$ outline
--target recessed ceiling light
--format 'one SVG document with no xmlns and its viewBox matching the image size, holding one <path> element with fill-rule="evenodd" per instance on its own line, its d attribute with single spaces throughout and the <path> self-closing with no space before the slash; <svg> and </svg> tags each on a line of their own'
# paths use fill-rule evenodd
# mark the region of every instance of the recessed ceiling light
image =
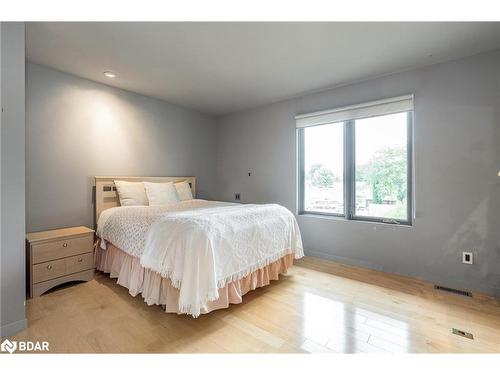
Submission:
<svg viewBox="0 0 500 375">
<path fill-rule="evenodd" d="M 110 71 L 106 71 L 103 73 L 106 77 L 111 78 L 115 78 L 116 76 L 116 74 Z"/>
</svg>

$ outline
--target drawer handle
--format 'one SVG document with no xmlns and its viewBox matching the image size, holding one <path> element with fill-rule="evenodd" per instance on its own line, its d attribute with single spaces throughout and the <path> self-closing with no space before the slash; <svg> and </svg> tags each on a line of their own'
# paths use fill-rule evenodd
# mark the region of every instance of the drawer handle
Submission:
<svg viewBox="0 0 500 375">
<path fill-rule="evenodd" d="M 78 262 L 80 263 L 84 260 L 82 258 L 78 258 Z"/>
<path fill-rule="evenodd" d="M 52 265 L 48 265 L 45 267 L 49 270 L 53 269 L 52 268 Z"/>
<path fill-rule="evenodd" d="M 62 243 L 64 244 L 61 246 L 66 247 L 69 245 L 67 243 Z"/>
</svg>

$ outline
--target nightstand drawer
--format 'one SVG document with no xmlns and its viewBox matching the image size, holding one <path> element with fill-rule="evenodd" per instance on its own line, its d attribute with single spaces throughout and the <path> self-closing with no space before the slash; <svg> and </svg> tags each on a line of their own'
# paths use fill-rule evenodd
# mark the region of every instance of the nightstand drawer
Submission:
<svg viewBox="0 0 500 375">
<path fill-rule="evenodd" d="M 41 263 L 75 255 L 92 251 L 93 245 L 93 234 L 88 235 L 58 240 L 32 245 L 32 260 L 33 264 Z"/>
<path fill-rule="evenodd" d="M 56 278 L 65 275 L 66 271 L 66 266 L 65 259 L 60 259 L 54 261 L 33 265 L 32 275 L 33 283 L 36 283 Z"/>
<path fill-rule="evenodd" d="M 28 233 L 26 237 L 27 241 L 27 286 L 30 297 L 36 297 L 61 284 L 71 281 L 90 281 L 94 275 L 94 253 L 93 249 L 94 233 L 92 229 L 82 226 L 76 227 L 69 227 L 37 232 Z"/>
<path fill-rule="evenodd" d="M 65 259 L 66 263 L 66 274 L 70 274 L 90 269 L 94 267 L 94 256 L 93 252 L 91 253 L 87 253 L 71 257 Z"/>
</svg>

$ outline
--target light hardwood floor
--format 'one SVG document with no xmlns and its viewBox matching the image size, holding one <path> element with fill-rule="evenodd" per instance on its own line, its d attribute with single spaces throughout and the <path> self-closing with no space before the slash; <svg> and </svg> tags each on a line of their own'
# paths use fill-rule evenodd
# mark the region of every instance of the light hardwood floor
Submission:
<svg viewBox="0 0 500 375">
<path fill-rule="evenodd" d="M 470 298 L 434 291 L 431 284 L 412 279 L 305 257 L 284 276 L 270 285 L 247 294 L 242 304 L 201 316 L 197 319 L 165 313 L 157 306 L 147 306 L 140 297 L 131 297 L 126 289 L 115 284 L 116 280 L 99 273 L 93 281 L 69 286 L 27 301 L 28 329 L 16 335 L 12 339 L 49 341 L 51 352 L 168 352 L 181 353 L 242 352 L 303 353 L 307 352 L 352 353 L 390 352 L 395 353 L 500 352 L 500 304 L 498 300 L 482 296 Z M 452 327 L 474 334 L 473 340 L 452 334 Z"/>
</svg>

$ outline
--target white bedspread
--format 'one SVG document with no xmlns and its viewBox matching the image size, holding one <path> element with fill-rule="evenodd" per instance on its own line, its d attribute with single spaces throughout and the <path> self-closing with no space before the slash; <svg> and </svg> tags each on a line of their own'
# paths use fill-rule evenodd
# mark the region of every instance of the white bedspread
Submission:
<svg viewBox="0 0 500 375">
<path fill-rule="evenodd" d="M 106 241 L 110 242 L 133 257 L 140 257 L 144 251 L 145 247 L 146 236 L 152 225 L 156 221 L 161 217 L 177 211 L 200 210 L 207 208 L 221 207 L 235 204 L 231 203 L 194 199 L 171 204 L 159 206 L 120 206 L 104 210 L 100 215 L 97 226 L 97 234 L 101 239 L 106 240 L 101 242 L 101 248 L 106 249 Z"/>
<path fill-rule="evenodd" d="M 282 206 L 274 204 L 258 205 L 238 205 L 200 200 L 193 200 L 173 205 L 157 207 L 125 207 L 117 208 L 112 212 L 100 217 L 98 228 L 99 236 L 132 255 L 139 257 L 142 266 L 153 270 L 170 279 L 174 287 L 180 289 L 179 310 L 195 317 L 199 315 L 201 306 L 207 302 L 219 298 L 218 290 L 229 282 L 237 280 L 277 260 L 287 254 L 294 253 L 296 259 L 304 256 L 300 232 L 295 218 L 291 212 Z"/>
</svg>

